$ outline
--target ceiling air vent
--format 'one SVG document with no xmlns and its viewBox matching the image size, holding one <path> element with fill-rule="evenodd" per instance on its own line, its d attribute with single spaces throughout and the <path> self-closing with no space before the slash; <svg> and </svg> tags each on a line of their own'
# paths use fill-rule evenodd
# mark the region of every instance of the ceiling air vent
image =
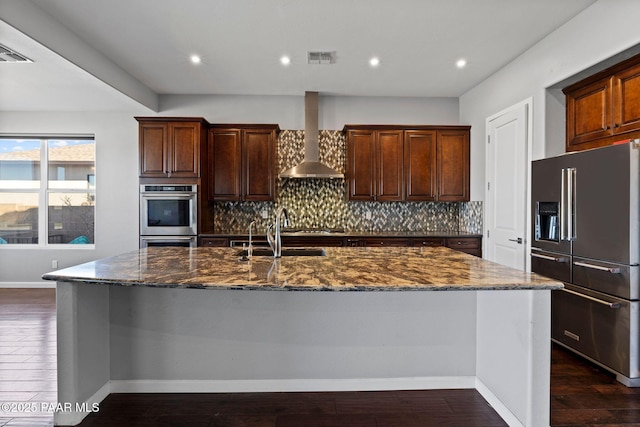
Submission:
<svg viewBox="0 0 640 427">
<path fill-rule="evenodd" d="M 308 64 L 330 64 L 335 63 L 335 52 L 310 51 L 308 54 Z"/>
<path fill-rule="evenodd" d="M 0 62 L 11 62 L 15 63 L 20 62 L 33 62 L 32 60 L 17 52 L 5 46 L 0 44 Z"/>
</svg>

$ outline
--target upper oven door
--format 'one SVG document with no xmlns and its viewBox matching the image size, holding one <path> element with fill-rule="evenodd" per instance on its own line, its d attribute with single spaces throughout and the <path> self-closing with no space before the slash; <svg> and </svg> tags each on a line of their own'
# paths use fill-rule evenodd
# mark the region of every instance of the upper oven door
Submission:
<svg viewBox="0 0 640 427">
<path fill-rule="evenodd" d="M 154 193 L 141 193 L 140 200 L 140 235 L 147 235 L 163 236 L 180 235 L 184 236 L 197 234 L 197 197 L 195 193 L 185 193 L 181 194 L 177 193 L 170 194 Z"/>
</svg>

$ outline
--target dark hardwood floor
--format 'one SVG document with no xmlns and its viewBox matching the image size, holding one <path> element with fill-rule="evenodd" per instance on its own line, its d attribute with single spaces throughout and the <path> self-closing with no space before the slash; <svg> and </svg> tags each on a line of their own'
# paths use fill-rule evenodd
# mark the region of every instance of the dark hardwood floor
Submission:
<svg viewBox="0 0 640 427">
<path fill-rule="evenodd" d="M 245 426 L 250 427 L 333 426 L 505 426 L 503 422 L 476 390 L 422 390 L 415 391 L 314 393 L 173 394 L 112 394 L 100 404 L 99 412 L 89 415 L 80 426 Z M 53 290 L 46 289 L 22 290 L 0 289 L 0 402 L 56 402 L 55 317 L 55 295 Z M 618 383 L 613 375 L 559 347 L 552 345 L 551 406 L 551 426 L 640 426 L 640 389 L 630 389 Z M 52 413 L 5 413 L 0 411 L 0 427 L 11 426 L 41 427 L 53 425 Z"/>
</svg>

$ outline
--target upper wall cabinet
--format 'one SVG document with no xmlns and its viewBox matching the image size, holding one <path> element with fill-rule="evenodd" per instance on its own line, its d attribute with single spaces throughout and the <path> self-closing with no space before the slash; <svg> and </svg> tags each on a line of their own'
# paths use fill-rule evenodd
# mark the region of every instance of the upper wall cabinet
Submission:
<svg viewBox="0 0 640 427">
<path fill-rule="evenodd" d="M 208 158 L 209 200 L 220 201 L 270 201 L 275 199 L 276 165 L 276 138 L 280 128 L 276 125 L 211 125 L 209 131 L 207 156 Z"/>
<path fill-rule="evenodd" d="M 370 125 L 348 125 L 344 127 L 347 143 L 347 198 L 351 200 L 372 201 L 469 201 L 469 126 L 392 126 Z"/>
<path fill-rule="evenodd" d="M 403 172 L 403 130 L 389 130 L 349 129 L 347 133 L 347 171 L 348 199 L 364 201 L 398 201 L 404 199 Z"/>
<path fill-rule="evenodd" d="M 201 173 L 201 152 L 205 146 L 207 122 L 200 118 L 135 117 L 139 124 L 139 144 L 140 178 L 199 178 Z"/>
<path fill-rule="evenodd" d="M 640 56 L 637 56 L 586 79 L 572 85 L 563 90 L 566 96 L 566 145 L 567 151 L 573 151 L 587 149 L 607 145 L 619 140 L 640 137 Z"/>
</svg>

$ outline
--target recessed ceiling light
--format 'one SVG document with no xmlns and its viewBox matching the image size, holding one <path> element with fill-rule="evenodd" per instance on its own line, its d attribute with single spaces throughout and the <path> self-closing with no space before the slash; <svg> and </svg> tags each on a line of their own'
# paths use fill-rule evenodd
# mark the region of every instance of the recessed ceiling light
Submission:
<svg viewBox="0 0 640 427">
<path fill-rule="evenodd" d="M 281 64 L 286 66 L 290 64 L 291 62 L 291 58 L 289 56 L 285 55 L 283 55 L 280 59 Z"/>
<path fill-rule="evenodd" d="M 459 68 L 464 68 L 467 64 L 467 60 L 463 58 L 456 60 L 456 66 Z"/>
<path fill-rule="evenodd" d="M 380 59 L 376 57 L 372 57 L 369 61 L 369 63 L 371 67 L 375 67 L 379 66 L 380 63 Z"/>
<path fill-rule="evenodd" d="M 193 64 L 200 64 L 202 61 L 201 57 L 199 55 L 193 54 L 195 55 L 191 55 L 190 59 Z"/>
</svg>

